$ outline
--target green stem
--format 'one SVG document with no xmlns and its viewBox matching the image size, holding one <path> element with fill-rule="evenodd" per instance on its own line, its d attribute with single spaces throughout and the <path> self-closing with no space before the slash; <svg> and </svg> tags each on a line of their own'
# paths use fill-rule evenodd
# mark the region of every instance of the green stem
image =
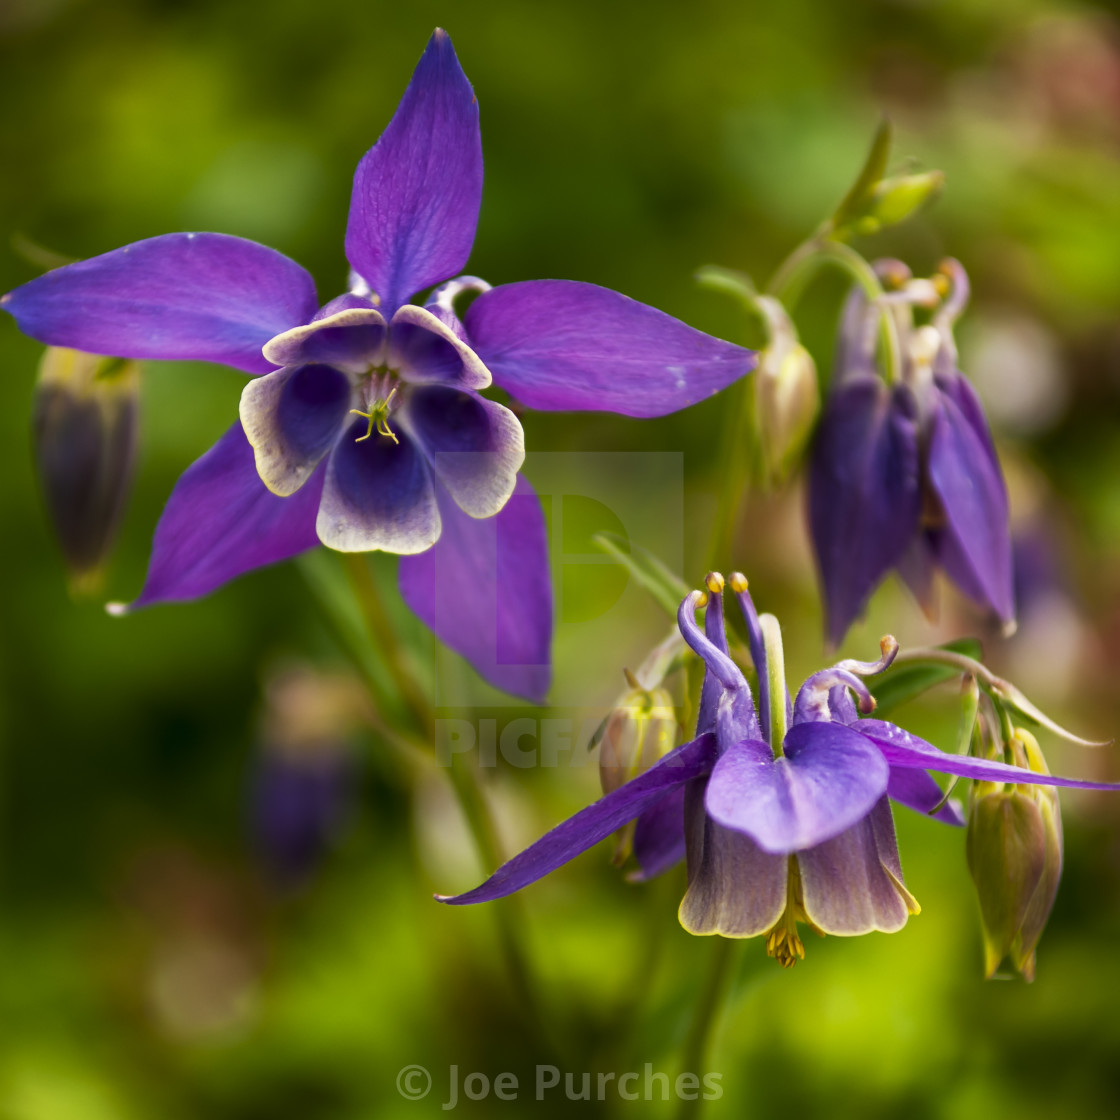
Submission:
<svg viewBox="0 0 1120 1120">
<path fill-rule="evenodd" d="M 434 713 L 431 705 L 399 655 L 400 643 L 382 601 L 366 557 L 361 554 L 343 554 L 348 577 L 377 653 L 386 667 L 406 708 L 423 736 L 429 751 L 434 750 Z M 507 970 L 513 995 L 527 1024 L 545 1038 L 542 1027 L 544 1022 L 527 958 L 523 950 L 523 916 L 516 899 L 505 899 L 489 906 L 497 927 L 500 955 Z M 453 761 L 445 770 L 464 815 L 484 868 L 497 868 L 504 860 L 493 820 L 473 768 L 453 765 Z M 387 698 L 373 676 L 363 666 L 362 673 L 376 707 L 384 704 Z"/>
<path fill-rule="evenodd" d="M 996 690 L 1008 687 L 1006 682 L 992 674 L 990 670 L 980 662 L 963 654 L 950 650 L 930 647 L 900 651 L 894 659 L 893 664 L 898 665 L 909 663 L 933 663 L 947 665 L 958 669 L 963 673 L 973 676 L 980 683 Z"/>
<path fill-rule="evenodd" d="M 343 558 L 349 580 L 374 644 L 397 689 L 398 695 L 423 736 L 433 742 L 434 718 L 429 702 L 417 686 L 415 680 L 400 659 L 399 652 L 400 647 L 391 623 L 382 603 L 380 595 L 365 555 L 358 553 L 343 553 Z"/>
<path fill-rule="evenodd" d="M 683 1047 L 681 1072 L 691 1073 L 702 1078 L 704 1074 L 713 1034 L 725 995 L 730 985 L 730 967 L 736 956 L 737 942 L 732 939 L 715 936 L 704 986 L 697 1001 L 689 1031 Z M 677 1115 L 678 1120 L 686 1120 L 695 1115 L 700 1105 L 699 1095 L 695 1100 L 682 1099 Z"/>
<path fill-rule="evenodd" d="M 816 237 L 804 243 L 792 252 L 776 271 L 767 288 L 768 292 L 778 298 L 789 309 L 798 301 L 809 281 L 822 266 L 829 264 L 846 272 L 861 289 L 869 302 L 880 307 L 880 336 L 883 352 L 884 374 L 889 385 L 898 382 L 901 369 L 901 353 L 897 327 L 889 308 L 881 302 L 884 292 L 881 282 L 870 264 L 857 252 L 844 243 L 820 237 Z"/>
<path fill-rule="evenodd" d="M 498 928 L 501 955 L 505 961 L 513 993 L 526 1019 L 537 1027 L 543 1024 L 538 997 L 529 964 L 522 950 L 522 935 L 524 928 L 524 915 L 518 898 L 511 897 L 489 904 Z M 445 768 L 465 816 L 484 868 L 496 868 L 504 862 L 499 839 L 476 773 L 472 767 L 457 766 L 453 763 Z"/>
<path fill-rule="evenodd" d="M 724 427 L 724 446 L 719 460 L 723 467 L 717 510 L 706 559 L 705 571 L 735 567 L 731 557 L 739 511 L 750 474 L 750 453 L 754 443 L 752 436 L 753 385 L 747 377 L 737 383 L 729 397 L 728 407 L 733 415 L 732 422 Z"/>
</svg>

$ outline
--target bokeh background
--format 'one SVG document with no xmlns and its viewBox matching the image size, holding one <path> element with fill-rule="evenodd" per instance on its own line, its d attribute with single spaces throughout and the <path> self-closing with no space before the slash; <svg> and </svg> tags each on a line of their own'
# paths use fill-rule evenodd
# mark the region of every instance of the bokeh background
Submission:
<svg viewBox="0 0 1120 1120">
<path fill-rule="evenodd" d="M 972 273 L 975 301 L 961 328 L 964 362 L 989 410 L 1009 476 L 1021 560 L 1021 632 L 1005 643 L 947 590 L 936 627 L 893 584 L 883 588 L 845 648 L 867 655 L 887 628 L 907 643 L 981 633 L 995 665 L 1077 730 L 1108 738 L 1120 722 L 1120 84 L 1120 25 L 1105 6 L 1013 0 L 574 2 L 344 3 L 340 0 L 0 0 L 0 291 L 36 276 L 44 251 L 75 259 L 173 229 L 214 229 L 266 241 L 310 267 L 325 299 L 345 284 L 342 242 L 353 165 L 387 122 L 434 24 L 447 27 L 481 102 L 487 183 L 472 270 L 494 282 L 555 275 L 607 284 L 735 341 L 751 341 L 746 317 L 691 278 L 707 262 L 765 275 L 835 204 L 858 169 L 881 112 L 896 123 L 895 168 L 943 168 L 949 185 L 938 206 L 860 249 L 903 256 L 924 275 L 951 253 Z M 441 908 L 430 894 L 472 885 L 483 871 L 441 771 L 379 729 L 348 654 L 367 655 L 332 556 L 252 574 L 203 602 L 109 619 L 101 603 L 138 592 L 157 515 L 177 475 L 230 424 L 243 379 L 232 371 L 182 363 L 146 367 L 138 478 L 114 561 L 99 595 L 72 599 L 31 472 L 29 417 L 39 345 L 0 325 L 0 836 L 0 1116 L 5 1120 L 339 1120 L 439 1114 L 450 1070 L 520 1076 L 522 1101 L 460 1101 L 469 1114 L 518 1115 L 539 1062 L 577 1073 L 654 1068 L 672 1073 L 714 948 L 676 925 L 683 871 L 643 888 L 625 884 L 601 847 L 525 893 L 515 908 L 538 989 L 533 1005 L 510 984 L 492 911 Z M 724 1075 L 711 1115 L 986 1117 L 1114 1114 L 1120 1106 L 1120 805 L 1101 796 L 1064 796 L 1068 864 L 1033 983 L 982 981 L 980 939 L 961 835 L 901 811 L 897 819 L 908 883 L 925 908 L 899 935 L 812 941 L 804 965 L 782 973 L 754 941 L 741 945 L 705 1069 Z M 726 400 L 657 422 L 603 416 L 524 416 L 529 448 L 542 453 L 659 452 L 684 469 L 669 546 L 690 584 L 702 577 L 721 477 Z M 555 673 L 584 702 L 546 715 L 566 721 L 597 717 L 667 625 L 655 604 L 612 569 L 574 562 L 557 571 L 566 584 Z M 792 683 L 821 662 L 820 616 L 798 490 L 751 498 L 726 566 L 746 569 L 759 604 L 783 617 Z M 597 795 L 595 766 L 499 767 L 481 774 L 509 852 Z M 292 774 L 332 821 L 333 841 L 318 858 L 263 829 L 259 804 Z M 826 372 L 841 285 L 822 280 L 803 307 L 804 336 Z M 419 680 L 429 684 L 432 643 L 392 597 L 392 558 L 372 564 Z M 583 503 L 553 556 L 589 556 L 596 529 L 618 530 L 609 510 Z M 957 715 L 951 689 L 906 713 L 913 726 L 948 747 Z M 1114 753 L 1060 748 L 1044 737 L 1052 765 L 1083 776 L 1120 777 Z M 552 1090 L 541 1114 L 669 1109 L 658 1102 L 568 1102 Z M 397 1095 L 397 1070 L 415 1062 L 433 1071 L 434 1091 L 421 1103 Z M 479 693 L 481 706 L 439 714 L 499 721 L 540 716 Z M 611 625 L 581 631 L 596 602 Z"/>
</svg>

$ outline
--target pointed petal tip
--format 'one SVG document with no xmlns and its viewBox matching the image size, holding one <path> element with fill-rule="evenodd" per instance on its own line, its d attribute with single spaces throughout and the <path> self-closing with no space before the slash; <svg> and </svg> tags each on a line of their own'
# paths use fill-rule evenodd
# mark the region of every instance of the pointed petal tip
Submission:
<svg viewBox="0 0 1120 1120">
<path fill-rule="evenodd" d="M 130 613 L 132 608 L 132 604 L 119 601 L 113 601 L 105 604 L 104 608 L 107 614 L 113 617 L 123 617 Z"/>
</svg>

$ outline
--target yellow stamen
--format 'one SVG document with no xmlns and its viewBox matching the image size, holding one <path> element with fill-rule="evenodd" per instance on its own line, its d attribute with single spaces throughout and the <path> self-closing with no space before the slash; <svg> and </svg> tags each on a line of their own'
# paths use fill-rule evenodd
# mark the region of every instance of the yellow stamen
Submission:
<svg viewBox="0 0 1120 1120">
<path fill-rule="evenodd" d="M 399 440 L 388 424 L 391 403 L 398 387 L 394 386 L 383 401 L 377 401 L 368 413 L 358 409 L 350 409 L 350 413 L 364 417 L 369 421 L 366 433 L 362 436 L 357 438 L 355 442 L 361 442 L 370 438 L 375 430 L 378 434 L 391 439 L 395 444 L 399 444 Z"/>
<path fill-rule="evenodd" d="M 824 936 L 823 932 L 812 923 L 804 909 L 801 882 L 796 856 L 788 856 L 787 894 L 786 906 L 778 920 L 765 935 L 766 952 L 784 968 L 790 968 L 805 957 L 804 945 L 797 931 L 797 922 L 807 924 L 819 936 Z"/>
<path fill-rule="evenodd" d="M 707 588 L 713 594 L 717 594 L 722 592 L 724 587 L 724 580 L 722 575 L 717 572 L 710 572 L 707 576 L 705 582 Z"/>
<path fill-rule="evenodd" d="M 746 577 L 740 572 L 733 572 L 730 576 L 728 582 L 733 592 L 738 593 L 745 592 L 748 588 L 748 582 Z"/>
</svg>

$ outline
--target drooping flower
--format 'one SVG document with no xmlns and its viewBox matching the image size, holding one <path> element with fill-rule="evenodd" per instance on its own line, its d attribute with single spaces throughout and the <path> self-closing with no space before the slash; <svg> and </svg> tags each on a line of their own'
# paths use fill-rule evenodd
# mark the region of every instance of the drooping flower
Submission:
<svg viewBox="0 0 1120 1120">
<path fill-rule="evenodd" d="M 957 261 L 944 262 L 942 277 L 951 290 L 929 325 L 914 328 L 910 306 L 938 295 L 928 281 L 907 282 L 909 273 L 900 262 L 880 262 L 879 270 L 895 277 L 900 289 L 887 295 L 898 331 L 902 357 L 901 380 L 889 386 L 876 368 L 876 331 L 882 311 L 857 290 L 850 295 L 842 319 L 832 384 L 812 451 L 809 479 L 810 526 L 825 602 L 827 635 L 837 645 L 876 587 L 895 568 L 925 608 L 933 609 L 933 576 L 939 568 L 969 597 L 1011 628 L 1015 617 L 1007 491 L 982 406 L 967 379 L 959 372 L 952 326 L 968 299 L 968 278 Z"/>
<path fill-rule="evenodd" d="M 491 286 L 472 277 L 458 277 L 473 245 L 483 183 L 477 101 L 445 32 L 435 31 L 389 126 L 357 167 L 345 240 L 351 290 L 320 307 L 310 274 L 285 256 L 256 243 L 220 234 L 190 233 L 156 237 L 47 273 L 0 300 L 27 334 L 53 344 L 140 358 L 214 361 L 256 375 L 242 394 L 241 420 L 180 478 L 157 529 L 148 577 L 135 606 L 199 597 L 253 567 L 287 558 L 320 542 L 343 551 L 399 552 L 401 594 L 419 617 L 496 685 L 539 700 L 548 688 L 551 598 L 543 517 L 531 487 L 518 475 L 524 455 L 522 430 L 513 412 L 479 394 L 493 381 L 534 409 L 614 411 L 639 418 L 663 415 L 703 399 L 751 370 L 754 354 L 695 330 L 661 312 L 595 285 L 555 280 Z M 465 289 L 480 293 L 460 320 L 452 301 Z M 408 301 L 444 281 L 423 306 Z"/>
<path fill-rule="evenodd" d="M 663 827 L 682 829 L 687 843 L 688 889 L 679 909 L 682 925 L 692 933 L 740 937 L 765 935 L 768 952 L 786 966 L 803 956 L 798 922 L 822 933 L 849 935 L 900 929 L 918 906 L 904 884 L 889 799 L 949 823 L 964 824 L 958 806 L 945 800 L 929 770 L 990 781 L 1091 788 L 1119 787 L 1052 776 L 989 760 L 948 754 L 891 723 L 858 716 L 872 712 L 875 703 L 862 677 L 883 671 L 897 653 L 897 643 L 884 637 L 881 658 L 872 664 L 848 660 L 809 676 L 792 702 L 784 684 L 780 630 L 773 615 L 757 616 L 742 575 L 733 574 L 730 583 L 743 611 L 760 686 L 757 710 L 745 676 L 728 654 L 722 611 L 723 579 L 713 572 L 706 593 L 692 591 L 681 604 L 678 620 L 682 635 L 706 666 L 695 738 L 669 754 L 645 772 L 567 820 L 504 865 L 475 890 L 439 900 L 454 904 L 487 902 L 521 889 L 578 855 L 620 827 L 684 792 L 683 816 Z M 695 610 L 707 604 L 703 631 L 696 625 Z"/>
</svg>

